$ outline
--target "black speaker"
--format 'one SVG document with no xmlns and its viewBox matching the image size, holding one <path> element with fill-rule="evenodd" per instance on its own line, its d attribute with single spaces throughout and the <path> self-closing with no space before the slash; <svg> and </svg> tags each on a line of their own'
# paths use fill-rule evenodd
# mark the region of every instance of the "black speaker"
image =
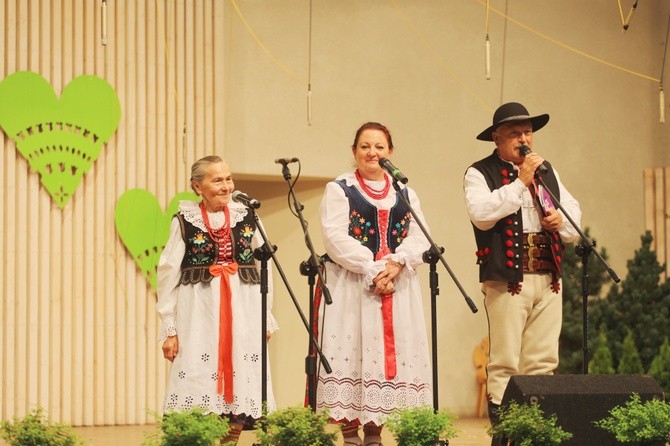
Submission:
<svg viewBox="0 0 670 446">
<path fill-rule="evenodd" d="M 566 431 L 573 434 L 572 439 L 561 444 L 561 446 L 601 446 L 620 445 L 611 433 L 597 427 L 592 423 L 607 417 L 611 409 L 628 401 L 633 393 L 639 394 L 643 402 L 654 397 L 663 400 L 663 391 L 653 377 L 646 375 L 519 375 L 512 376 L 506 388 L 502 401 L 503 405 L 515 400 L 519 404 L 536 402 L 547 416 L 556 415 L 558 424 Z"/>
</svg>

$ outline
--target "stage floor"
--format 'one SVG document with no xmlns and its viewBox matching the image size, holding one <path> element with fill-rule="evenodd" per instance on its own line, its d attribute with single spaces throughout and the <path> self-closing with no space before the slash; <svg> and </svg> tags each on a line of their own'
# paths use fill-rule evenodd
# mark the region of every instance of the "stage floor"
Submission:
<svg viewBox="0 0 670 446">
<path fill-rule="evenodd" d="M 145 433 L 150 433 L 156 429 L 155 425 L 133 425 L 129 426 L 114 426 L 80 427 L 74 428 L 84 439 L 86 444 L 92 446 L 127 446 L 140 445 L 145 437 Z M 456 421 L 456 425 L 461 431 L 458 437 L 450 441 L 450 446 L 490 446 L 490 438 L 486 432 L 488 425 L 488 418 L 464 418 Z M 238 446 L 251 446 L 256 439 L 254 431 L 244 431 Z M 394 446 L 396 443 L 388 432 L 384 430 L 382 438 L 385 446 Z M 1 439 L 0 445 L 7 445 Z M 341 445 L 341 439 L 335 445 Z"/>
</svg>

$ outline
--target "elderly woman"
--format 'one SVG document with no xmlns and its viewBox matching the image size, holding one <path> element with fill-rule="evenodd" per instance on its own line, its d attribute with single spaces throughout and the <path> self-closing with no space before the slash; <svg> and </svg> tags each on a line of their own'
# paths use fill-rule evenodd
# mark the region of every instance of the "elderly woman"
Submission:
<svg viewBox="0 0 670 446">
<path fill-rule="evenodd" d="M 261 341 L 261 301 L 260 276 L 252 251 L 262 243 L 253 215 L 245 206 L 230 201 L 234 185 L 229 165 L 217 156 L 206 156 L 192 165 L 191 187 L 201 198 L 200 202 L 181 201 L 178 212 L 172 220 L 169 239 L 160 257 L 158 268 L 158 295 L 157 310 L 162 322 L 160 332 L 164 357 L 172 363 L 169 375 L 163 411 L 178 411 L 199 407 L 206 413 L 217 413 L 229 419 L 231 430 L 222 443 L 237 441 L 243 428 L 250 427 L 262 414 Z M 269 279 L 267 337 L 278 328 L 271 310 L 272 283 Z M 268 365 L 267 404 L 271 411 L 275 406 Z"/>
<path fill-rule="evenodd" d="M 319 333 L 323 343 L 323 352 L 333 369 L 330 375 L 321 370 L 318 378 L 317 409 L 328 409 L 332 419 L 340 423 L 345 445 L 377 446 L 381 444 L 381 433 L 385 417 L 396 408 L 432 405 L 432 375 L 420 288 L 415 268 L 423 263 L 422 256 L 429 244 L 407 207 L 391 186 L 391 179 L 380 166 L 379 159 L 393 156 L 394 148 L 389 130 L 379 123 L 369 122 L 358 128 L 351 150 L 357 166 L 355 171 L 343 174 L 327 185 L 321 206 L 321 226 L 328 259 L 325 263 L 325 278 L 332 297 L 332 305 L 320 305 Z M 400 193 L 405 195 L 419 218 L 424 221 L 418 198 L 413 190 L 403 186 Z M 359 438 L 359 425 L 363 425 L 364 439 Z"/>
</svg>

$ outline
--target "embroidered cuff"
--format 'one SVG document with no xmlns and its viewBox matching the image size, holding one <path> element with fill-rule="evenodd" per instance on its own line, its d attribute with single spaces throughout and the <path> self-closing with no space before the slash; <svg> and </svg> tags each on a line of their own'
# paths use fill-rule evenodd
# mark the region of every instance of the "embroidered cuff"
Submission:
<svg viewBox="0 0 670 446">
<path fill-rule="evenodd" d="M 368 290 L 372 287 L 374 287 L 374 283 L 373 281 L 377 276 L 380 273 L 385 270 L 385 260 L 380 260 L 382 261 L 377 261 L 373 263 L 371 267 L 368 271 L 367 275 L 364 276 L 363 281 L 363 285 L 366 290 Z"/>
<path fill-rule="evenodd" d="M 162 319 L 161 326 L 159 330 L 159 339 L 158 337 L 159 342 L 163 342 L 168 336 L 173 336 L 177 335 L 175 316 L 167 316 Z"/>
</svg>

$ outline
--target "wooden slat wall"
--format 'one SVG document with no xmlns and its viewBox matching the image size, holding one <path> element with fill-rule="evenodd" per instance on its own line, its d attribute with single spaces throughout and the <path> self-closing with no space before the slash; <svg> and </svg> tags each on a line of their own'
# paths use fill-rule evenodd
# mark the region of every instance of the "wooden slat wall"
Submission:
<svg viewBox="0 0 670 446">
<path fill-rule="evenodd" d="M 662 264 L 666 264 L 664 279 L 668 279 L 668 260 L 670 236 L 670 167 L 659 167 L 657 168 L 648 168 L 644 170 L 645 208 L 645 229 L 651 231 L 653 236 L 652 249 L 656 250 L 658 261 Z"/>
<path fill-rule="evenodd" d="M 167 367 L 158 346 L 154 295 L 118 237 L 113 223 L 116 200 L 130 188 L 143 188 L 153 192 L 164 209 L 175 193 L 185 190 L 192 161 L 213 151 L 223 155 L 223 38 L 225 2 L 218 0 L 107 0 L 107 46 L 101 43 L 103 0 L 0 0 L 0 50 L 0 80 L 17 71 L 30 70 L 45 76 L 59 96 L 71 79 L 87 73 L 106 79 L 115 89 L 121 102 L 122 114 L 120 126 L 63 210 L 56 206 L 12 141 L 3 133 L 3 152 L 0 158 L 0 236 L 2 247 L 0 321 L 0 381 L 2 385 L 1 420 L 24 415 L 37 406 L 45 408 L 51 419 L 74 425 L 139 424 L 155 420 L 147 411 L 157 411 L 162 403 Z"/>
</svg>

